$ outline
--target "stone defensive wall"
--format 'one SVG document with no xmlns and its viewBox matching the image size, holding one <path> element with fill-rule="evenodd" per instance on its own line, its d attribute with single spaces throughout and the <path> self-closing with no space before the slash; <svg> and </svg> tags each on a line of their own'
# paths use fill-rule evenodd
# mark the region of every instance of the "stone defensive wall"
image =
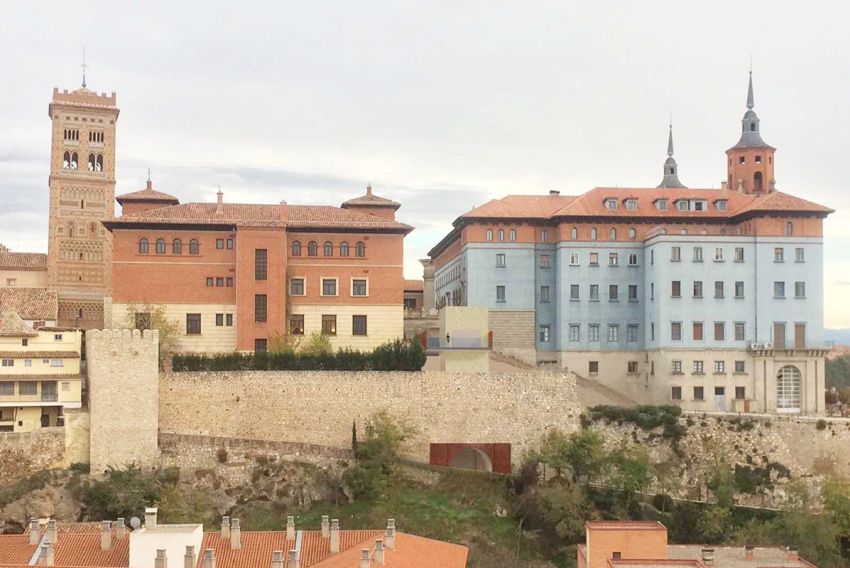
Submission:
<svg viewBox="0 0 850 568">
<path fill-rule="evenodd" d="M 362 440 L 368 418 L 382 410 L 399 419 L 416 431 L 407 450 L 408 458 L 428 462 L 430 443 L 510 443 L 512 462 L 518 463 L 528 445 L 536 443 L 544 432 L 552 427 L 571 432 L 578 428 L 581 409 L 576 398 L 574 376 L 562 373 L 484 374 L 480 373 L 412 372 L 251 371 L 231 372 L 167 373 L 159 379 L 159 428 L 161 433 L 286 442 L 343 449 L 351 449 L 353 424 Z"/>
<path fill-rule="evenodd" d="M 31 432 L 13 433 L 0 433 L 0 487 L 4 487 L 13 482 L 41 470 L 62 466 L 65 458 L 65 429 L 61 427 L 48 427 Z"/>
</svg>

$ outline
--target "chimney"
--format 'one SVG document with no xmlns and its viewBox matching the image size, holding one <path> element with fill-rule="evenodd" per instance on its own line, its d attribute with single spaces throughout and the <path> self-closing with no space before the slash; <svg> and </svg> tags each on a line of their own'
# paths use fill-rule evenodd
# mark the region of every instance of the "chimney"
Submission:
<svg viewBox="0 0 850 568">
<path fill-rule="evenodd" d="M 184 556 L 184 568 L 196 568 L 196 562 L 195 551 L 194 546 L 187 544 Z"/>
<path fill-rule="evenodd" d="M 754 556 L 754 546 L 749 544 L 745 546 L 745 560 L 753 560 Z"/>
<path fill-rule="evenodd" d="M 216 195 L 217 195 L 217 205 L 219 206 L 223 204 L 223 192 L 220 190 L 219 190 Z"/>
<path fill-rule="evenodd" d="M 388 519 L 387 523 L 386 534 L 384 541 L 387 549 L 394 550 L 395 548 L 394 537 L 395 539 L 395 519 Z"/>
<path fill-rule="evenodd" d="M 728 181 L 724 180 L 722 181 L 721 182 L 721 189 L 724 190 L 728 189 Z"/>
<path fill-rule="evenodd" d="M 560 195 L 560 191 L 558 190 L 550 190 L 549 193 L 550 196 L 556 196 Z"/>
<path fill-rule="evenodd" d="M 793 549 L 789 548 L 787 551 L 787 557 L 788 561 L 799 561 L 799 554 L 797 549 Z"/>
<path fill-rule="evenodd" d="M 111 549 L 112 545 L 112 526 L 111 521 L 105 520 L 101 522 L 100 533 L 100 547 L 102 551 L 107 551 Z"/>
<path fill-rule="evenodd" d="M 370 550 L 367 547 L 361 550 L 360 568 L 371 568 Z"/>
<path fill-rule="evenodd" d="M 154 568 L 167 568 L 167 564 L 166 551 L 165 549 L 157 549 L 156 554 Z"/>
<path fill-rule="evenodd" d="M 298 551 L 294 549 L 290 549 L 288 555 L 287 568 L 299 568 L 299 560 Z"/>
<path fill-rule="evenodd" d="M 330 529 L 330 550 L 332 554 L 338 554 L 340 551 L 340 542 L 339 523 L 339 519 L 332 519 Z"/>
<path fill-rule="evenodd" d="M 271 568 L 284 568 L 283 552 L 280 550 L 273 551 L 273 555 L 271 563 Z"/>
<path fill-rule="evenodd" d="M 323 515 L 321 519 L 321 534 L 323 538 L 328 538 L 330 530 L 329 521 L 329 515 Z"/>
<path fill-rule="evenodd" d="M 54 547 L 53 543 L 49 541 L 45 541 L 42 545 L 39 560 L 40 565 L 47 566 L 53 566 L 55 562 L 54 553 Z"/>
<path fill-rule="evenodd" d="M 203 564 L 203 568 L 215 568 L 216 562 L 214 549 L 207 548 L 204 553 Z"/>
<path fill-rule="evenodd" d="M 737 183 L 737 191 L 742 192 L 744 191 L 744 182 L 742 178 L 738 178 Z"/>
<path fill-rule="evenodd" d="M 230 516 L 223 516 L 221 523 L 221 539 L 230 539 Z"/>
<path fill-rule="evenodd" d="M 46 540 L 50 542 L 54 546 L 58 539 L 57 523 L 56 520 L 50 519 L 47 524 L 47 528 L 45 536 Z"/>
<path fill-rule="evenodd" d="M 126 530 L 125 518 L 119 516 L 115 524 L 116 536 L 118 539 L 122 539 L 125 536 Z"/>
<path fill-rule="evenodd" d="M 145 516 L 145 526 L 146 530 L 155 530 L 157 527 L 157 511 L 158 511 L 156 507 L 149 507 L 145 509 L 144 518 Z"/>
<path fill-rule="evenodd" d="M 241 549 L 241 532 L 240 521 L 237 517 L 231 520 L 231 549 Z"/>
<path fill-rule="evenodd" d="M 295 521 L 294 516 L 287 516 L 286 535 L 286 540 L 294 541 L 296 537 L 295 525 Z"/>
<path fill-rule="evenodd" d="M 38 545 L 40 538 L 40 530 L 39 523 L 37 519 L 33 517 L 30 519 L 29 528 L 29 545 Z"/>
<path fill-rule="evenodd" d="M 376 565 L 381 566 L 385 564 L 384 553 L 384 547 L 382 539 L 376 539 L 375 544 L 374 554 L 375 560 Z"/>
<path fill-rule="evenodd" d="M 712 566 L 714 563 L 714 556 L 715 548 L 702 548 L 701 555 L 702 553 L 702 562 L 707 566 Z"/>
</svg>

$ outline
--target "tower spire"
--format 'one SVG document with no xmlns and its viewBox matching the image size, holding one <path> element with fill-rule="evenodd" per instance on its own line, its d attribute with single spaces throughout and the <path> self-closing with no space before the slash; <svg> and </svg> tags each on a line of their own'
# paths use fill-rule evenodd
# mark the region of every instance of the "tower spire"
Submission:
<svg viewBox="0 0 850 568">
<path fill-rule="evenodd" d="M 668 157 L 672 157 L 674 152 L 673 146 L 672 125 L 672 120 L 670 124 L 669 123 L 668 144 L 667 153 Z"/>
<path fill-rule="evenodd" d="M 748 90 L 747 99 L 747 108 L 751 110 L 753 109 L 754 105 L 753 85 L 752 78 L 752 67 L 750 67 L 749 76 Z"/>
<path fill-rule="evenodd" d="M 674 151 L 672 129 L 672 119 L 669 125 L 667 152 L 668 157 L 664 163 L 663 176 L 661 183 L 656 187 L 661 188 L 685 188 L 677 176 L 678 168 L 677 163 L 673 156 Z"/>
<path fill-rule="evenodd" d="M 88 66 L 86 63 L 86 58 L 85 47 L 82 48 L 83 56 L 81 67 L 82 69 L 82 88 L 87 88 L 86 81 L 86 70 Z"/>
</svg>

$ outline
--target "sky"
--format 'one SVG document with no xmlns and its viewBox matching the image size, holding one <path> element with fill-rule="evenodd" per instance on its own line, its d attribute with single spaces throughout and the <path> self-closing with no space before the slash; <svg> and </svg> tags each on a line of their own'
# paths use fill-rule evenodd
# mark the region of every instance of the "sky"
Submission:
<svg viewBox="0 0 850 568">
<path fill-rule="evenodd" d="M 825 223 L 825 324 L 832 328 L 850 328 L 850 193 L 847 189 L 850 142 L 850 47 L 845 28 L 850 12 L 848 2 L 714 1 L 709 3 L 640 1 L 552 2 L 529 0 L 243 2 L 88 2 L 0 1 L 0 45 L 4 82 L 0 99 L 0 241 L 14 250 L 46 251 L 50 125 L 47 108 L 53 90 L 80 87 L 82 48 L 86 46 L 89 89 L 118 93 L 117 194 L 143 188 L 150 167 L 155 187 L 186 201 L 213 201 L 219 185 L 230 202 L 338 204 L 362 193 L 370 181 L 376 194 L 402 202 L 399 219 L 416 227 L 405 243 L 405 275 L 421 277 L 421 259 L 463 212 L 505 194 L 582 193 L 596 186 L 654 187 L 661 179 L 669 121 L 672 117 L 680 179 L 689 187 L 717 187 L 726 175 L 725 150 L 737 142 L 746 98 L 747 73 L 752 59 L 756 106 L 764 139 L 776 149 L 776 188 L 836 209 Z"/>
</svg>

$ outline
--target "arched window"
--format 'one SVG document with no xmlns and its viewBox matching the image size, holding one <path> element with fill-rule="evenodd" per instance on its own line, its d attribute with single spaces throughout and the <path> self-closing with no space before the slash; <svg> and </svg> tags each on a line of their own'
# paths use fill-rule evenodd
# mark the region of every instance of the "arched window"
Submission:
<svg viewBox="0 0 850 568">
<path fill-rule="evenodd" d="M 181 255 L 182 253 L 182 240 L 178 238 L 177 238 L 173 240 L 172 247 L 172 251 L 174 255 Z"/>
<path fill-rule="evenodd" d="M 63 156 L 63 169 L 68 169 L 70 168 L 71 156 L 70 152 L 66 151 Z"/>
<path fill-rule="evenodd" d="M 634 228 L 630 228 L 629 231 L 629 240 L 635 240 L 636 238 L 636 229 Z"/>
<path fill-rule="evenodd" d="M 763 177 L 762 172 L 755 172 L 754 177 L 754 186 L 753 190 L 756 192 L 761 192 L 763 189 Z"/>
<path fill-rule="evenodd" d="M 100 154 L 98 154 L 95 169 L 95 171 L 100 172 L 104 171 L 103 170 L 103 156 Z"/>
<path fill-rule="evenodd" d="M 500 241 L 504 241 L 504 230 L 502 229 L 498 229 L 498 233 L 497 233 L 499 242 Z"/>
<path fill-rule="evenodd" d="M 365 243 L 361 241 L 358 241 L 355 246 L 355 255 L 358 257 L 365 257 Z"/>
<path fill-rule="evenodd" d="M 191 239 L 189 243 L 189 251 L 190 255 L 198 255 L 199 253 L 199 241 L 196 239 Z"/>
<path fill-rule="evenodd" d="M 340 242 L 339 251 L 341 257 L 348 257 L 349 255 L 349 244 L 345 241 Z"/>
<path fill-rule="evenodd" d="M 328 257 L 333 256 L 333 246 L 332 242 L 326 240 L 323 246 L 324 250 L 324 256 Z"/>
<path fill-rule="evenodd" d="M 570 233 L 571 240 L 578 240 L 578 232 L 577 227 L 572 227 Z"/>
<path fill-rule="evenodd" d="M 77 170 L 78 168 L 78 155 L 75 151 L 71 156 L 70 167 L 71 170 Z"/>
<path fill-rule="evenodd" d="M 685 235 L 689 234 L 688 233 L 688 230 L 685 228 L 684 228 L 680 230 L 680 234 Z"/>
<path fill-rule="evenodd" d="M 486 231 L 486 240 L 488 241 L 492 241 L 493 239 L 493 230 L 489 228 Z"/>
<path fill-rule="evenodd" d="M 85 209 L 85 201 L 81 199 L 80 202 L 80 207 L 81 209 Z"/>
<path fill-rule="evenodd" d="M 161 238 L 157 238 L 155 242 L 155 250 L 156 254 L 161 255 L 165 254 L 166 250 L 166 244 L 165 239 Z"/>
<path fill-rule="evenodd" d="M 548 230 L 543 228 L 540 232 L 540 240 L 543 242 L 548 242 Z"/>
<path fill-rule="evenodd" d="M 593 241 L 597 240 L 597 230 L 594 226 L 593 228 L 591 228 L 590 236 L 590 240 L 594 240 Z"/>
<path fill-rule="evenodd" d="M 777 382 L 776 387 L 777 391 L 777 412 L 799 412 L 801 408 L 801 373 L 797 367 L 790 365 L 786 365 L 780 369 L 777 375 Z"/>
<path fill-rule="evenodd" d="M 789 221 L 785 223 L 785 236 L 789 236 L 793 235 L 793 223 Z"/>
<path fill-rule="evenodd" d="M 90 154 L 88 158 L 88 171 L 93 172 L 95 169 L 95 156 L 94 154 Z"/>
<path fill-rule="evenodd" d="M 515 229 L 510 229 L 509 234 L 509 240 L 512 241 L 516 241 L 517 234 Z"/>
<path fill-rule="evenodd" d="M 616 228 L 611 227 L 609 231 L 609 240 L 615 241 L 617 238 L 617 233 Z"/>
<path fill-rule="evenodd" d="M 148 254 L 149 250 L 149 244 L 148 239 L 144 238 L 142 238 L 139 242 L 139 253 L 144 255 Z"/>
<path fill-rule="evenodd" d="M 299 242 L 298 240 L 292 242 L 292 256 L 296 257 L 300 257 L 302 253 L 301 249 L 302 249 L 300 240 Z"/>
<path fill-rule="evenodd" d="M 318 255 L 317 254 L 318 246 L 316 241 L 310 241 L 308 244 L 308 256 L 309 256 L 313 257 Z"/>
</svg>

